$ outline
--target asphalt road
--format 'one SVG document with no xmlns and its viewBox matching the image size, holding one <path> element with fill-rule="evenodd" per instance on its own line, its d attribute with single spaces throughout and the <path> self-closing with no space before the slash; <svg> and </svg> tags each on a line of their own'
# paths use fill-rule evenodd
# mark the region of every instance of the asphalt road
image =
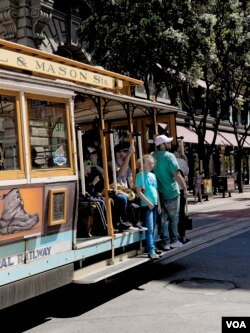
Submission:
<svg viewBox="0 0 250 333">
<path fill-rule="evenodd" d="M 250 317 L 250 231 L 245 231 L 239 234 L 229 236 L 216 243 L 200 249 L 193 253 L 186 255 L 171 263 L 167 263 L 163 260 L 134 269 L 106 285 L 100 284 L 93 286 L 71 285 L 4 310 L 0 312 L 1 322 L 7 327 L 6 331 L 13 333 L 18 332 L 47 333 L 83 333 L 87 332 L 100 333 L 142 333 L 146 332 L 163 333 L 217 333 L 221 332 L 222 316 L 243 316 Z M 201 204 L 190 204 L 189 212 L 194 222 L 195 230 L 188 233 L 191 241 L 195 231 L 227 221 L 238 223 L 244 221 L 250 226 L 250 192 L 242 194 L 233 194 L 231 198 L 225 198 L 217 197 Z"/>
</svg>

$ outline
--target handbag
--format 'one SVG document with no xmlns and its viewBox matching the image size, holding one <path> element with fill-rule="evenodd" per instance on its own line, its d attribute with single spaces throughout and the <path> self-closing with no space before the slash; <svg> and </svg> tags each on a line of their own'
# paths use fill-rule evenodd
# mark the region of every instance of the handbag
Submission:
<svg viewBox="0 0 250 333">
<path fill-rule="evenodd" d="M 135 192 L 131 189 L 124 186 L 118 183 L 117 183 L 116 187 L 114 183 L 113 183 L 109 185 L 110 191 L 114 191 L 116 195 L 117 194 L 122 194 L 126 196 L 129 201 L 134 201 L 136 197 Z"/>
<path fill-rule="evenodd" d="M 188 203 L 186 200 L 185 209 L 185 230 L 192 230 L 193 228 L 192 219 L 189 217 L 188 212 Z"/>
</svg>

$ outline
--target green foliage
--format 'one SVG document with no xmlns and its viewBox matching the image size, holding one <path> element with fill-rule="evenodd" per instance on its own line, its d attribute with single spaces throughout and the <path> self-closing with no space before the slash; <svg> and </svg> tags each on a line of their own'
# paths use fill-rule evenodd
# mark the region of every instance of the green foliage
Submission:
<svg viewBox="0 0 250 333">
<path fill-rule="evenodd" d="M 185 82 L 193 86 L 197 85 L 197 78 L 204 78 L 210 83 L 214 85 L 214 89 L 220 93 L 224 99 L 234 91 L 242 80 L 246 83 L 246 76 L 243 69 L 248 69 L 250 62 L 249 43 L 250 37 L 249 20 L 249 1 L 241 2 L 237 0 L 222 1 L 216 0 L 203 1 L 177 0 L 170 1 L 158 0 L 146 1 L 112 0 L 89 0 L 85 1 L 91 10 L 91 15 L 83 20 L 81 28 L 81 37 L 86 43 L 86 48 L 92 55 L 94 62 L 106 68 L 136 77 L 146 81 L 149 73 L 159 77 L 155 64 L 160 63 L 163 69 L 168 72 L 165 78 L 176 83 L 180 81 L 180 73 L 185 73 Z M 229 93 L 228 90 L 229 82 L 232 86 Z M 226 86 L 222 86 L 226 80 Z"/>
<path fill-rule="evenodd" d="M 170 1 L 164 0 L 139 1 L 123 0 L 86 0 L 92 14 L 83 20 L 80 35 L 92 57 L 94 62 L 108 69 L 138 78 L 143 80 L 146 87 L 152 77 L 158 89 L 165 82 L 173 104 L 182 101 L 185 109 L 188 113 L 202 145 L 204 140 L 208 115 L 215 116 L 214 129 L 216 133 L 221 119 L 229 118 L 230 107 L 236 109 L 243 108 L 239 104 L 239 96 L 249 100 L 250 80 L 250 1 L 228 0 L 174 0 Z M 200 94 L 198 99 L 203 101 L 203 116 L 196 118 L 198 78 L 204 80 L 206 87 Z M 161 65 L 161 70 L 156 65 L 157 63 Z"/>
<path fill-rule="evenodd" d="M 165 60 L 172 66 L 177 68 L 180 64 L 177 60 L 177 55 L 181 56 L 181 51 L 188 43 L 188 39 L 186 35 L 182 30 L 183 23 L 180 17 L 178 22 L 178 13 L 175 6 L 171 6 L 167 1 L 106 1 L 87 1 L 92 11 L 92 15 L 83 21 L 81 31 L 81 36 L 87 45 L 87 50 L 93 54 L 94 61 L 108 69 L 116 71 L 146 80 L 148 74 L 155 72 L 155 63 Z M 176 20 L 176 27 L 173 25 Z"/>
</svg>

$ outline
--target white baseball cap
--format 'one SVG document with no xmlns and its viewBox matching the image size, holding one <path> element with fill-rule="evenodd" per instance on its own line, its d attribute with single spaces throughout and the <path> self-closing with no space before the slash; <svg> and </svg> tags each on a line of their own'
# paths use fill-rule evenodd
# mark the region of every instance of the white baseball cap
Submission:
<svg viewBox="0 0 250 333">
<path fill-rule="evenodd" d="M 174 137 L 168 137 L 165 135 L 158 135 L 155 139 L 155 145 L 158 146 L 164 143 L 168 143 L 172 142 L 173 138 Z"/>
</svg>

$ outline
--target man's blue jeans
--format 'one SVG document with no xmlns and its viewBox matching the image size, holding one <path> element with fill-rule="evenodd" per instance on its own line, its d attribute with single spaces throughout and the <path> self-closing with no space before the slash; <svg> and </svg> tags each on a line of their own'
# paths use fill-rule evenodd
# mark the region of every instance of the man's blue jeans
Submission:
<svg viewBox="0 0 250 333">
<path fill-rule="evenodd" d="M 170 243 L 174 243 L 178 240 L 179 236 L 178 232 L 179 212 L 179 195 L 175 198 L 162 201 L 162 205 L 161 226 L 161 233 L 162 245 L 169 245 Z"/>
<path fill-rule="evenodd" d="M 118 194 L 113 197 L 114 203 L 114 210 L 113 214 L 115 225 L 120 222 L 121 222 L 121 219 L 123 222 L 127 222 L 128 220 L 127 212 L 128 200 L 126 196 L 122 194 Z"/>
<path fill-rule="evenodd" d="M 144 207 L 145 206 L 141 207 L 141 218 L 144 225 L 148 230 L 146 232 L 146 244 L 148 252 L 151 252 L 155 250 L 155 236 L 154 231 L 155 233 L 155 229 L 157 218 L 157 206 L 155 206 L 152 210 L 148 207 L 146 206 Z"/>
</svg>

